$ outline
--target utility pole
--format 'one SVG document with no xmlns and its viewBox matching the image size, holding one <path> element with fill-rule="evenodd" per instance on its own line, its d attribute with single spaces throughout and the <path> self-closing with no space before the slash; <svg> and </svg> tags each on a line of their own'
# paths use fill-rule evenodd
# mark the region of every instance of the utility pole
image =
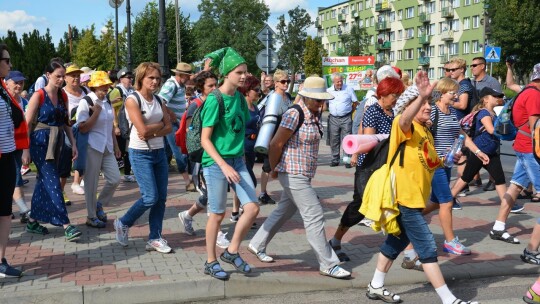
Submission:
<svg viewBox="0 0 540 304">
<path fill-rule="evenodd" d="M 178 0 L 175 0 L 175 8 L 176 28 L 176 37 L 177 57 L 177 62 L 181 62 L 181 41 L 180 36 L 181 38 L 179 19 L 179 9 Z"/>
<path fill-rule="evenodd" d="M 70 58 L 72 55 L 72 50 L 73 46 L 72 41 L 73 40 L 72 37 L 72 31 L 71 26 L 72 25 L 68 24 L 68 36 L 69 44 L 69 48 Z"/>
<path fill-rule="evenodd" d="M 164 81 L 169 78 L 170 73 L 168 63 L 169 62 L 168 55 L 168 40 L 166 28 L 166 16 L 165 12 L 166 12 L 165 0 L 159 0 L 159 21 L 158 44 L 158 61 L 161 67 L 162 76 L 162 80 Z"/>
</svg>

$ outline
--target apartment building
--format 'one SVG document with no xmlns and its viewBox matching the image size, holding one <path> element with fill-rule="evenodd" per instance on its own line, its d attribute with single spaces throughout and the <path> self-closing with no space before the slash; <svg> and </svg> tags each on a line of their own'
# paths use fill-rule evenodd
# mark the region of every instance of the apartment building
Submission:
<svg viewBox="0 0 540 304">
<path fill-rule="evenodd" d="M 317 34 L 322 40 L 323 45 L 330 56 L 337 56 L 345 54 L 340 36 L 349 32 L 352 26 L 356 24 L 365 29 L 369 36 L 369 48 L 367 55 L 372 54 L 376 59 L 376 66 L 387 64 L 394 65 L 412 75 L 419 69 L 425 69 L 431 79 L 437 79 L 443 76 L 443 65 L 451 57 L 458 56 L 466 59 L 469 64 L 474 57 L 483 56 L 484 48 L 484 33 L 490 30 L 484 26 L 484 0 L 439 0 L 433 1 L 425 0 L 350 0 L 325 8 L 319 8 L 316 22 Z"/>
</svg>

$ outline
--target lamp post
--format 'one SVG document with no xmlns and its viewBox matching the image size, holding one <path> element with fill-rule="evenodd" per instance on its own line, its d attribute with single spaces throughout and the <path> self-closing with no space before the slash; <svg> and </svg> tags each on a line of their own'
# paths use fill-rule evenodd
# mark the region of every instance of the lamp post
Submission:
<svg viewBox="0 0 540 304">
<path fill-rule="evenodd" d="M 178 0 L 175 0 L 175 9 L 176 29 L 176 36 L 177 56 L 177 62 L 181 62 L 181 45 L 180 34 L 179 17 L 179 7 Z"/>
<path fill-rule="evenodd" d="M 130 0 L 127 0 L 126 4 L 127 24 L 127 67 L 128 71 L 132 71 L 132 66 L 133 64 L 132 59 L 131 38 L 131 18 L 130 20 L 131 11 Z"/>
<path fill-rule="evenodd" d="M 119 68 L 119 63 L 118 65 L 119 59 L 119 53 L 118 32 L 118 11 L 119 5 L 120 7 L 123 1 L 124 0 L 109 0 L 109 3 L 111 7 L 115 9 L 115 69 L 118 70 Z"/>
<path fill-rule="evenodd" d="M 158 44 L 158 61 L 161 67 L 162 76 L 162 80 L 165 81 L 170 76 L 168 63 L 169 62 L 168 55 L 168 40 L 166 28 L 166 16 L 165 12 L 166 8 L 165 4 L 165 0 L 159 0 L 159 21 Z"/>
</svg>

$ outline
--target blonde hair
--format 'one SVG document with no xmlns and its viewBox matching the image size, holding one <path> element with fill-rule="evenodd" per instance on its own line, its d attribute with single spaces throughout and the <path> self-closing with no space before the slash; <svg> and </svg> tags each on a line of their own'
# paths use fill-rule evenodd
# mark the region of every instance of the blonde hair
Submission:
<svg viewBox="0 0 540 304">
<path fill-rule="evenodd" d="M 459 88 L 459 83 L 455 80 L 448 77 L 446 77 L 439 80 L 436 86 L 436 90 L 442 92 L 440 93 L 445 93 L 451 91 L 457 91 Z"/>
<path fill-rule="evenodd" d="M 142 82 L 144 78 L 149 72 L 153 70 L 157 70 L 159 73 L 160 78 L 159 81 L 159 85 L 161 82 L 161 71 L 159 63 L 153 62 L 142 62 L 135 70 L 135 80 L 134 84 L 135 90 L 140 90 L 142 87 Z"/>
<path fill-rule="evenodd" d="M 466 61 L 465 59 L 458 57 L 454 57 L 450 59 L 448 63 L 451 64 L 457 64 L 458 66 L 458 68 L 463 68 L 465 73 L 465 71 L 467 66 Z"/>
<path fill-rule="evenodd" d="M 410 76 L 408 72 L 403 72 L 402 74 L 402 78 L 401 78 L 403 82 L 406 87 L 410 86 L 412 83 L 411 78 L 410 80 Z"/>
<path fill-rule="evenodd" d="M 287 78 L 288 80 L 288 74 L 283 70 L 278 69 L 274 72 L 273 76 L 273 80 L 274 82 L 278 82 L 282 78 Z"/>
</svg>

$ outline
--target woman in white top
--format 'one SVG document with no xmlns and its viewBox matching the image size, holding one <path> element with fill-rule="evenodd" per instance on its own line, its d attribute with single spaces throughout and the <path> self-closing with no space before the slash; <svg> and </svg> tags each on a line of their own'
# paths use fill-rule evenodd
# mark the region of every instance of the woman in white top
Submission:
<svg viewBox="0 0 540 304">
<path fill-rule="evenodd" d="M 103 204 L 107 205 L 111 200 L 120 180 L 120 175 L 116 159 L 120 154 L 113 127 L 114 115 L 114 111 L 106 95 L 112 82 L 105 71 L 96 71 L 91 75 L 91 79 L 88 85 L 92 91 L 87 96 L 80 100 L 77 110 L 77 121 L 79 125 L 79 132 L 84 133 L 88 133 L 88 140 L 85 171 L 85 188 L 86 186 L 85 199 L 88 213 L 87 218 L 86 225 L 97 228 L 103 228 L 106 226 L 107 216 L 103 209 Z M 106 182 L 97 198 L 96 197 L 100 170 L 103 174 Z"/>
<path fill-rule="evenodd" d="M 158 63 L 150 62 L 143 62 L 136 68 L 135 86 L 136 92 L 126 98 L 125 104 L 126 110 L 126 116 L 131 126 L 129 144 L 129 157 L 138 184 L 140 188 L 141 196 L 127 212 L 124 216 L 115 220 L 116 239 L 123 246 L 128 246 L 128 230 L 143 213 L 150 208 L 149 218 L 150 234 L 146 249 L 166 253 L 171 252 L 171 248 L 167 245 L 167 241 L 162 238 L 161 233 L 167 195 L 168 177 L 168 164 L 164 146 L 164 136 L 171 132 L 172 128 L 169 116 L 164 114 L 161 101 L 154 93 L 159 89 L 161 78 L 160 67 Z"/>
</svg>

